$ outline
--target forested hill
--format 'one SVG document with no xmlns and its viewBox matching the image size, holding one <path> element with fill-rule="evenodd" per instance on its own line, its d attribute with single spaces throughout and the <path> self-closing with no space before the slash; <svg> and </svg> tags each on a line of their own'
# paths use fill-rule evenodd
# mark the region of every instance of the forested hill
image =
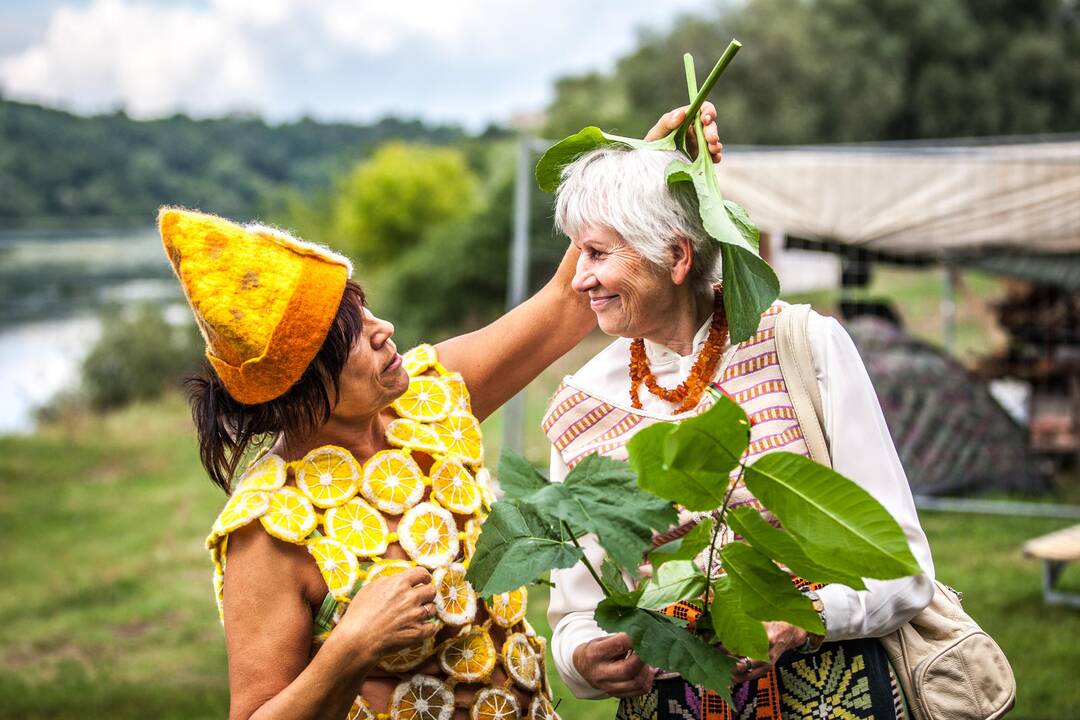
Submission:
<svg viewBox="0 0 1080 720">
<path fill-rule="evenodd" d="M 0 229 L 110 227 L 146 224 L 161 203 L 174 203 L 235 217 L 250 217 L 268 212 L 290 192 L 302 193 L 327 186 L 331 179 L 387 138 L 410 139 L 440 144 L 461 138 L 461 130 L 453 127 L 428 127 L 419 122 L 385 119 L 371 125 L 331 124 L 307 120 L 272 126 L 257 118 L 239 117 L 198 121 L 183 115 L 152 121 L 134 121 L 122 113 L 89 117 L 0 99 Z"/>
</svg>

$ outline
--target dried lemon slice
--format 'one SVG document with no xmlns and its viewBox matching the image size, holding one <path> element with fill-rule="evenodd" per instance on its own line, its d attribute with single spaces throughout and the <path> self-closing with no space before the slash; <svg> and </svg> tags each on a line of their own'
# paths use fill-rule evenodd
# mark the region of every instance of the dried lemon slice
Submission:
<svg viewBox="0 0 1080 720">
<path fill-rule="evenodd" d="M 410 377 L 414 377 L 418 376 L 435 365 L 437 361 L 437 354 L 434 347 L 427 343 L 416 346 L 402 355 L 403 366 Z"/>
<path fill-rule="evenodd" d="M 369 703 L 362 695 L 358 695 L 355 699 L 353 704 L 345 720 L 376 720 L 376 716 L 372 710 Z"/>
<path fill-rule="evenodd" d="M 444 419 L 452 408 L 452 399 L 449 387 L 441 378 L 430 376 L 413 377 L 406 392 L 392 403 L 393 410 L 401 417 L 423 422 L 434 422 Z"/>
<path fill-rule="evenodd" d="M 402 672 L 414 669 L 430 657 L 435 651 L 435 637 L 431 636 L 418 645 L 385 655 L 378 661 L 378 667 L 388 672 Z"/>
<path fill-rule="evenodd" d="M 267 454 L 251 465 L 245 472 L 235 488 L 234 493 L 251 491 L 255 490 L 272 491 L 284 486 L 286 479 L 286 464 L 280 456 L 273 454 Z"/>
<path fill-rule="evenodd" d="M 525 616 L 527 604 L 527 591 L 524 586 L 512 591 L 495 595 L 486 603 L 489 612 L 496 623 L 501 626 L 509 628 L 522 620 Z"/>
<path fill-rule="evenodd" d="M 478 421 L 471 414 L 460 412 L 449 415 L 443 420 L 433 425 L 441 442 L 445 447 L 447 452 L 457 456 L 467 463 L 473 465 L 479 464 L 483 458 L 482 435 Z"/>
<path fill-rule="evenodd" d="M 406 418 L 398 418 L 389 423 L 386 430 L 386 438 L 389 443 L 395 446 L 430 453 L 441 453 L 446 452 L 446 448 L 433 426 L 429 426 Z"/>
<path fill-rule="evenodd" d="M 474 513 L 482 504 L 481 491 L 470 472 L 457 458 L 450 456 L 441 456 L 433 465 L 430 472 L 433 497 L 443 506 L 455 513 L 468 515 Z"/>
<path fill-rule="evenodd" d="M 384 450 L 375 454 L 365 463 L 361 488 L 363 495 L 379 509 L 390 514 L 400 514 L 420 501 L 423 497 L 425 486 L 423 474 L 418 464 L 406 453 L 399 450 Z"/>
<path fill-rule="evenodd" d="M 485 628 L 477 628 L 465 634 L 447 641 L 439 652 L 439 663 L 444 672 L 461 682 L 474 682 L 486 680 L 494 669 L 496 661 L 495 647 L 490 635 Z"/>
<path fill-rule="evenodd" d="M 317 506 L 321 508 L 334 507 L 343 503 L 356 494 L 360 468 L 350 452 L 338 446 L 328 445 L 310 451 L 296 466 L 296 477 L 297 487 Z"/>
<path fill-rule="evenodd" d="M 391 699 L 390 710 L 391 720 L 450 720 L 455 708 L 454 695 L 451 689 L 441 680 L 427 675 L 417 674 L 399 684 L 395 689 Z"/>
<path fill-rule="evenodd" d="M 507 672 L 513 680 L 526 689 L 535 691 L 539 686 L 541 678 L 541 669 L 540 660 L 525 634 L 519 632 L 511 634 L 506 640 L 502 649 L 503 663 Z"/>
<path fill-rule="evenodd" d="M 414 567 L 413 563 L 403 560 L 383 560 L 372 564 L 368 571 L 363 584 L 366 585 L 381 577 L 389 577 Z"/>
<path fill-rule="evenodd" d="M 533 697 L 528 711 L 527 720 L 558 720 L 558 716 L 555 712 L 549 700 L 541 694 L 538 694 Z"/>
<path fill-rule="evenodd" d="M 477 484 L 480 488 L 484 505 L 486 509 L 490 510 L 491 506 L 497 501 L 494 492 L 490 473 L 486 467 L 480 467 L 477 471 L 475 478 Z"/>
<path fill-rule="evenodd" d="M 389 530 L 386 521 L 378 511 L 360 498 L 353 498 L 342 505 L 328 510 L 324 518 L 324 526 L 327 536 L 341 542 L 356 556 L 369 557 L 383 554 L 387 550 Z"/>
<path fill-rule="evenodd" d="M 342 542 L 328 537 L 320 537 L 308 541 L 307 550 L 314 558 L 327 585 L 328 591 L 334 598 L 340 600 L 348 598 L 350 592 L 356 584 L 359 572 L 359 563 L 355 555 Z"/>
<path fill-rule="evenodd" d="M 222 535 L 226 535 L 241 527 L 246 525 L 256 518 L 261 516 L 269 509 L 271 493 L 260 491 L 250 491 L 233 494 L 227 502 L 213 525 L 211 536 L 213 540 Z"/>
<path fill-rule="evenodd" d="M 315 527 L 317 519 L 315 511 L 310 500 L 293 487 L 286 486 L 270 494 L 268 510 L 261 516 L 260 520 L 267 532 L 278 539 L 297 544 L 301 543 Z"/>
<path fill-rule="evenodd" d="M 480 536 L 482 523 L 478 520 L 474 518 L 466 521 L 464 531 L 465 561 L 469 562 L 475 553 L 476 543 Z"/>
<path fill-rule="evenodd" d="M 398 542 L 409 556 L 419 564 L 429 568 L 434 568 L 447 564 L 456 558 L 459 548 L 457 530 L 453 517 L 447 510 L 429 502 L 425 502 L 417 505 L 405 513 L 398 527 Z"/>
<path fill-rule="evenodd" d="M 502 688 L 494 687 L 485 687 L 478 692 L 473 702 L 470 714 L 471 720 L 512 720 L 518 718 L 520 711 L 520 705 L 514 694 Z"/>
<path fill-rule="evenodd" d="M 436 590 L 435 605 L 439 618 L 448 624 L 458 626 L 470 623 L 476 618 L 477 598 L 474 590 L 465 577 L 466 570 L 463 565 L 457 563 L 434 570 L 433 579 Z"/>
<path fill-rule="evenodd" d="M 446 384 L 450 393 L 452 411 L 462 411 L 471 413 L 471 407 L 470 394 L 466 385 L 460 373 L 452 372 L 443 377 L 443 380 Z"/>
</svg>

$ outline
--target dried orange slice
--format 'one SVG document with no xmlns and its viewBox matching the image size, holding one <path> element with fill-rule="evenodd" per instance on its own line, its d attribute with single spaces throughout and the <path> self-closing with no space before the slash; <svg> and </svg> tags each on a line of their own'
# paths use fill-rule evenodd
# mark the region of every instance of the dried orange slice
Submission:
<svg viewBox="0 0 1080 720">
<path fill-rule="evenodd" d="M 485 687 L 478 692 L 473 702 L 470 713 L 471 720 L 516 720 L 520 713 L 520 705 L 514 694 L 502 688 L 494 687 Z"/>
<path fill-rule="evenodd" d="M 390 720 L 450 720 L 455 708 L 454 693 L 442 680 L 426 675 L 417 674 L 399 684 L 395 689 L 390 702 Z"/>
<path fill-rule="evenodd" d="M 297 544 L 301 544 L 315 527 L 317 520 L 315 511 L 310 500 L 293 487 L 285 486 L 270 494 L 269 509 L 259 518 L 267 532 L 278 539 Z"/>
<path fill-rule="evenodd" d="M 286 479 L 286 464 L 280 456 L 273 454 L 267 454 L 252 464 L 245 472 L 235 488 L 234 493 L 256 490 L 272 491 L 284 486 Z"/>
<path fill-rule="evenodd" d="M 524 586 L 512 591 L 495 595 L 486 603 L 489 612 L 496 623 L 501 626 L 509 628 L 521 621 L 525 616 L 527 605 L 527 591 Z"/>
<path fill-rule="evenodd" d="M 398 542 L 410 557 L 419 564 L 429 568 L 434 568 L 445 565 L 456 558 L 459 548 L 457 528 L 452 515 L 447 510 L 429 502 L 425 502 L 417 505 L 405 513 L 398 527 Z"/>
<path fill-rule="evenodd" d="M 482 434 L 478 421 L 470 414 L 462 412 L 457 412 L 449 415 L 443 420 L 433 425 L 441 442 L 445 447 L 447 452 L 458 457 L 468 464 L 476 465 L 482 462 L 483 456 Z"/>
<path fill-rule="evenodd" d="M 387 550 L 389 531 L 386 521 L 376 509 L 360 498 L 353 498 L 342 505 L 329 509 L 324 516 L 324 528 L 327 536 L 341 542 L 355 555 L 363 557 L 370 557 L 383 554 Z"/>
<path fill-rule="evenodd" d="M 536 694 L 531 701 L 527 716 L 527 720 L 558 720 L 558 716 L 548 699 L 540 694 Z"/>
<path fill-rule="evenodd" d="M 466 385 L 460 373 L 452 372 L 444 376 L 443 380 L 446 384 L 450 392 L 451 404 L 452 411 L 462 411 L 471 413 L 471 407 L 470 394 Z"/>
<path fill-rule="evenodd" d="M 415 566 L 413 563 L 403 560 L 383 560 L 375 563 L 369 568 L 363 584 L 366 585 L 381 577 L 389 577 L 397 574 Z"/>
<path fill-rule="evenodd" d="M 359 571 L 359 563 L 355 554 L 341 542 L 329 537 L 320 537 L 308 541 L 306 546 L 308 551 L 314 558 L 327 585 L 328 591 L 336 600 L 347 599 L 357 582 Z"/>
<path fill-rule="evenodd" d="M 433 580 L 436 590 L 435 605 L 439 618 L 448 624 L 458 626 L 470 623 L 475 619 L 477 604 L 477 596 L 472 586 L 465 578 L 466 571 L 463 565 L 455 563 L 435 570 L 433 574 Z"/>
<path fill-rule="evenodd" d="M 474 518 L 466 521 L 464 531 L 465 561 L 470 561 L 475 552 L 476 544 L 481 532 L 481 521 Z"/>
<path fill-rule="evenodd" d="M 211 536 L 215 541 L 217 537 L 228 534 L 241 527 L 246 525 L 256 518 L 261 516 L 269 509 L 271 492 L 256 491 L 234 493 L 227 502 L 213 525 Z"/>
<path fill-rule="evenodd" d="M 418 645 L 385 655 L 380 660 L 377 664 L 379 668 L 389 672 L 402 672 L 414 669 L 430 657 L 435 651 L 435 639 L 433 635 Z"/>
<path fill-rule="evenodd" d="M 481 491 L 470 472 L 461 461 L 452 456 L 440 456 L 431 469 L 430 474 L 433 497 L 443 506 L 455 513 L 469 515 L 479 509 L 482 503 Z"/>
<path fill-rule="evenodd" d="M 353 704 L 345 720 L 376 720 L 376 716 L 372 710 L 369 703 L 362 695 L 358 695 L 355 699 Z"/>
<path fill-rule="evenodd" d="M 334 507 L 343 503 L 356 494 L 360 468 L 350 452 L 338 446 L 328 445 L 310 451 L 296 466 L 296 486 L 317 506 L 321 508 Z"/>
<path fill-rule="evenodd" d="M 494 669 L 496 661 L 495 647 L 490 635 L 485 628 L 478 628 L 444 643 L 439 653 L 439 663 L 444 672 L 461 682 L 476 682 L 486 680 Z"/>
<path fill-rule="evenodd" d="M 447 451 L 434 426 L 427 425 L 405 418 L 398 418 L 389 423 L 386 430 L 386 439 L 391 445 L 429 453 L 442 453 Z"/>
<path fill-rule="evenodd" d="M 484 506 L 488 511 L 497 499 L 494 492 L 493 485 L 490 472 L 484 467 L 480 467 L 477 471 L 475 478 L 477 484 L 480 488 Z"/>
<path fill-rule="evenodd" d="M 421 500 L 425 489 L 424 477 L 419 465 L 405 452 L 398 450 L 384 450 L 373 455 L 364 465 L 361 491 L 366 498 L 382 511 L 395 515 L 400 514 Z"/>
<path fill-rule="evenodd" d="M 423 422 L 434 422 L 444 419 L 452 408 L 452 398 L 449 388 L 441 378 L 432 376 L 413 377 L 406 392 L 392 403 L 393 410 L 401 417 Z"/>
<path fill-rule="evenodd" d="M 512 679 L 527 690 L 536 690 L 539 686 L 542 676 L 540 659 L 524 633 L 517 632 L 510 635 L 506 640 L 502 648 L 503 664 Z"/>
<path fill-rule="evenodd" d="M 412 348 L 402 355 L 403 366 L 410 377 L 417 377 L 435 365 L 437 361 L 437 354 L 434 347 L 429 344 L 424 343 Z"/>
</svg>

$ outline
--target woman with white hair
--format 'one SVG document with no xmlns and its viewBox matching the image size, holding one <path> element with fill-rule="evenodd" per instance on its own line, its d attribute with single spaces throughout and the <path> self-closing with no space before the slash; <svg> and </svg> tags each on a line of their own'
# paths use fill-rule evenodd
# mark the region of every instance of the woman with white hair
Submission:
<svg viewBox="0 0 1080 720">
<path fill-rule="evenodd" d="M 583 155 L 564 169 L 556 203 L 556 222 L 581 252 L 571 287 L 587 296 L 602 331 L 618 338 L 558 387 L 542 426 L 552 444 L 551 476 L 559 482 L 579 460 L 593 453 L 626 460 L 626 445 L 637 431 L 659 421 L 677 422 L 706 410 L 724 394 L 744 408 L 752 424 L 748 463 L 773 450 L 810 454 L 778 364 L 775 326 L 787 306 L 779 301 L 763 314 L 756 334 L 735 346 L 728 342 L 718 247 L 701 226 L 695 194 L 688 183 L 666 184 L 664 170 L 676 153 L 606 148 Z M 625 635 L 607 635 L 592 617 L 603 594 L 583 564 L 554 573 L 549 618 L 553 629 L 552 652 L 560 675 L 578 698 L 619 697 L 619 718 L 904 718 L 903 700 L 878 638 L 894 630 L 928 605 L 933 593 L 933 567 L 929 548 L 917 518 L 910 491 L 866 371 L 849 337 L 835 320 L 811 313 L 806 324 L 823 407 L 823 426 L 835 469 L 861 485 L 889 510 L 903 529 L 924 574 L 892 581 L 867 581 L 863 592 L 838 584 L 814 586 L 793 577 L 821 614 L 827 634 L 817 637 L 785 622 L 766 622 L 770 662 L 738 661 L 733 705 L 641 661 Z M 748 506 L 766 512 L 740 482 L 729 507 Z M 692 621 L 701 610 L 690 599 L 665 611 Z M 676 536 L 689 531 L 705 514 L 683 514 Z M 594 566 L 602 561 L 603 550 L 587 536 L 585 549 Z M 718 543 L 732 542 L 732 532 L 723 530 Z"/>
</svg>

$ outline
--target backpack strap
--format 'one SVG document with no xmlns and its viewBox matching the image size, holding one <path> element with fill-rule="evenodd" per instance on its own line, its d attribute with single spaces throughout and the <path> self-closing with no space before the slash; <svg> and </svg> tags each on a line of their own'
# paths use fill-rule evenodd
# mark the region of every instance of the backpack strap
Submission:
<svg viewBox="0 0 1080 720">
<path fill-rule="evenodd" d="M 812 458 L 816 462 L 831 467 L 830 455 L 824 428 L 821 396 L 817 381 L 807 327 L 811 306 L 803 304 L 786 306 L 777 319 L 775 334 L 779 363 L 786 387 Z"/>
</svg>

